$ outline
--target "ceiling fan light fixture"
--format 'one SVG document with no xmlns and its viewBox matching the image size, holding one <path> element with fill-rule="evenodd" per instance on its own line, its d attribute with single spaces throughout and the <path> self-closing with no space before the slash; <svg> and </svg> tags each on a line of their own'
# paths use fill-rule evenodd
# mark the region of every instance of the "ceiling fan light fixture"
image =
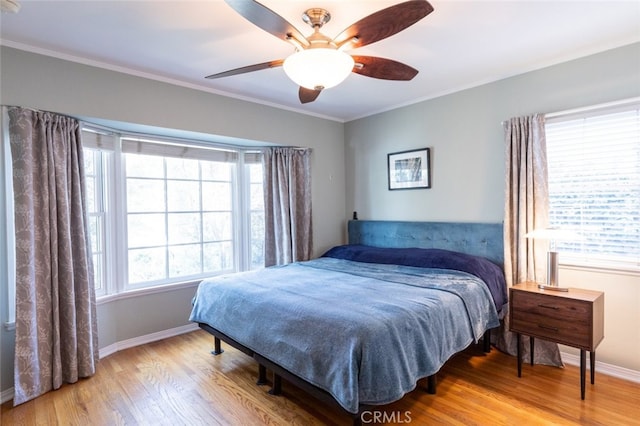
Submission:
<svg viewBox="0 0 640 426">
<path fill-rule="evenodd" d="M 305 50 L 299 51 L 291 55 L 284 60 L 283 67 L 285 72 L 290 79 L 300 86 L 313 90 L 320 90 L 333 87 L 343 82 L 352 71 L 354 66 L 354 61 L 352 57 L 344 52 L 335 49 L 327 48 L 311 48 Z"/>
<path fill-rule="evenodd" d="M 13 13 L 18 13 L 21 7 L 20 3 L 16 0 L 0 0 L 0 9 L 2 12 Z"/>
</svg>

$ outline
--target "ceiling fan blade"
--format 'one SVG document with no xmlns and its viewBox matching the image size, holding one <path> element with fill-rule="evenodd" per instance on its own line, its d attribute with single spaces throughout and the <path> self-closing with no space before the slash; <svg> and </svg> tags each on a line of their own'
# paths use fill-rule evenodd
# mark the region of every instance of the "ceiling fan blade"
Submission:
<svg viewBox="0 0 640 426">
<path fill-rule="evenodd" d="M 291 37 L 299 43 L 306 47 L 310 44 L 306 39 L 292 24 L 270 9 L 255 1 L 249 0 L 225 0 L 226 3 L 242 16 L 258 27 L 279 38 L 291 42 Z"/>
<path fill-rule="evenodd" d="M 352 41 L 352 48 L 364 46 L 386 38 L 403 30 L 417 22 L 426 16 L 434 10 L 430 3 L 425 0 L 409 0 L 381 10 L 366 17 L 353 24 L 336 37 L 334 41 L 339 47 L 346 43 Z"/>
<path fill-rule="evenodd" d="M 418 70 L 403 63 L 388 59 L 379 57 L 365 56 L 360 56 L 352 55 L 355 62 L 353 72 L 365 76 L 379 79 L 392 80 L 398 80 L 407 81 L 412 79 L 418 74 Z"/>
<path fill-rule="evenodd" d="M 231 70 L 207 76 L 205 78 L 209 79 L 213 79 L 231 76 L 271 68 L 282 66 L 284 60 L 273 60 L 275 61 L 266 62 L 243 67 L 238 68 Z"/>
<path fill-rule="evenodd" d="M 299 98 L 301 103 L 303 104 L 315 101 L 319 95 L 321 91 L 321 90 L 308 89 L 304 87 L 301 86 L 299 89 Z"/>
</svg>

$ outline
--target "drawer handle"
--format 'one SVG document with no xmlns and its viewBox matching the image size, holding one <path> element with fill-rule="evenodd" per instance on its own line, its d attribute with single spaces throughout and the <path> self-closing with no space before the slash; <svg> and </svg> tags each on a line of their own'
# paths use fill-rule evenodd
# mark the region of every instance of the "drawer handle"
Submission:
<svg viewBox="0 0 640 426">
<path fill-rule="evenodd" d="M 560 308 L 556 306 L 541 304 L 540 304 L 537 306 L 544 308 L 556 310 L 559 310 Z"/>
<path fill-rule="evenodd" d="M 556 327 L 549 326 L 542 324 L 538 324 L 538 327 L 543 329 L 550 330 L 556 332 L 557 332 L 560 330 Z"/>
</svg>

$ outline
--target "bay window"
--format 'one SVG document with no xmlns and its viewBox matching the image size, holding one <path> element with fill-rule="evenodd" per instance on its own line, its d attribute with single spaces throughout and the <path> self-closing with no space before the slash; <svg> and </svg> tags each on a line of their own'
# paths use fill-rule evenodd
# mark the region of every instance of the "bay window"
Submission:
<svg viewBox="0 0 640 426">
<path fill-rule="evenodd" d="M 259 152 L 170 139 L 112 134 L 88 128 L 82 131 L 90 231 L 97 295 L 105 295 L 153 287 L 195 282 L 209 276 L 263 267 L 262 251 L 264 235 L 262 192 L 262 166 Z"/>
</svg>

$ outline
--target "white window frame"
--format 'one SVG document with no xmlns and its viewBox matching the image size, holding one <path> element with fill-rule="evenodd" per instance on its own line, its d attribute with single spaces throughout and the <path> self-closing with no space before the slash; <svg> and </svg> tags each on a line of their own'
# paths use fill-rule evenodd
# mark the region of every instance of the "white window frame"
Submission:
<svg viewBox="0 0 640 426">
<path fill-rule="evenodd" d="M 137 139 L 172 144 L 185 144 L 197 150 L 199 146 L 208 149 L 214 148 L 231 152 L 238 157 L 232 172 L 232 213 L 234 254 L 233 265 L 234 271 L 249 270 L 250 264 L 251 248 L 249 226 L 249 184 L 244 159 L 247 155 L 255 155 L 260 153 L 259 149 L 215 144 L 204 142 L 163 137 L 152 135 L 133 134 L 129 132 L 123 132 L 83 123 L 83 129 L 105 134 L 111 131 L 114 138 L 113 145 L 104 148 L 112 152 L 108 168 L 108 180 L 113 184 L 107 186 L 107 203 L 112 212 L 106 216 L 110 219 L 105 223 L 107 229 L 105 235 L 108 239 L 107 258 L 105 264 L 108 271 L 104 287 L 105 291 L 97 294 L 100 302 L 129 294 L 152 293 L 182 287 L 195 285 L 201 281 L 201 277 L 170 282 L 161 282 L 149 285 L 128 284 L 128 265 L 126 193 L 126 180 L 122 144 L 125 139 L 129 144 Z"/>
<path fill-rule="evenodd" d="M 89 149 L 103 151 L 108 153 L 108 157 L 103 159 L 102 163 L 104 179 L 101 183 L 104 189 L 104 202 L 106 211 L 104 223 L 104 234 L 105 244 L 103 260 L 103 285 L 102 289 L 96 292 L 96 297 L 101 297 L 119 292 L 118 281 L 115 271 L 118 271 L 116 259 L 113 248 L 117 240 L 115 233 L 116 225 L 116 218 L 114 214 L 108 214 L 116 210 L 116 189 L 118 185 L 115 167 L 117 163 L 116 158 L 120 156 L 117 147 L 117 135 L 111 131 L 84 125 L 86 126 L 82 126 L 83 145 L 83 149 Z"/>
<path fill-rule="evenodd" d="M 244 156 L 243 155 L 244 167 L 244 178 L 250 177 L 243 184 L 245 188 L 245 209 L 241 211 L 245 214 L 245 229 L 247 232 L 244 237 L 245 243 L 249 249 L 246 252 L 247 255 L 245 261 L 246 263 L 245 270 L 260 269 L 264 267 L 264 261 L 261 266 L 255 267 L 251 258 L 253 251 L 253 236 L 251 232 L 252 230 L 252 216 L 254 211 L 251 207 L 252 182 L 251 181 L 249 168 L 251 164 L 261 163 L 261 160 L 259 156 L 254 154 L 249 154 Z M 263 249 L 262 259 L 264 260 L 264 235 L 262 235 Z M 263 220 L 264 218 L 264 199 L 263 201 Z M 264 181 L 262 181 L 263 191 L 264 193 Z M 263 222 L 263 231 L 264 229 L 264 220 Z M 250 161 L 246 161 L 248 157 Z"/>
<path fill-rule="evenodd" d="M 624 261 L 616 259 L 612 259 L 595 254 L 579 253 L 564 251 L 560 257 L 561 264 L 568 266 L 589 269 L 606 270 L 627 273 L 640 274 L 640 258 L 629 261 Z M 640 108 L 640 97 L 638 97 L 615 102 L 596 105 L 584 108 L 581 108 L 545 115 L 546 124 L 598 116 L 636 108 Z M 559 240 L 557 250 L 562 252 L 562 244 L 564 243 Z M 553 223 L 553 218 L 550 218 L 550 226 L 560 226 L 556 223 Z M 549 151 L 549 144 L 546 149 Z"/>
<path fill-rule="evenodd" d="M 4 240 L 4 244 L 0 243 L 0 279 L 6 279 L 7 285 L 7 290 L 5 294 L 0 295 L 0 300 L 4 305 L 4 318 L 0 318 L 3 323 L 6 330 L 11 330 L 15 329 L 15 285 L 16 281 L 15 272 L 15 244 L 13 186 L 11 156 L 9 139 L 8 118 L 8 108 L 2 105 L 2 116 L 0 120 L 0 134 L 2 138 L 2 146 L 0 150 L 0 196 L 3 200 L 4 209 L 0 209 L 0 242 Z"/>
</svg>

